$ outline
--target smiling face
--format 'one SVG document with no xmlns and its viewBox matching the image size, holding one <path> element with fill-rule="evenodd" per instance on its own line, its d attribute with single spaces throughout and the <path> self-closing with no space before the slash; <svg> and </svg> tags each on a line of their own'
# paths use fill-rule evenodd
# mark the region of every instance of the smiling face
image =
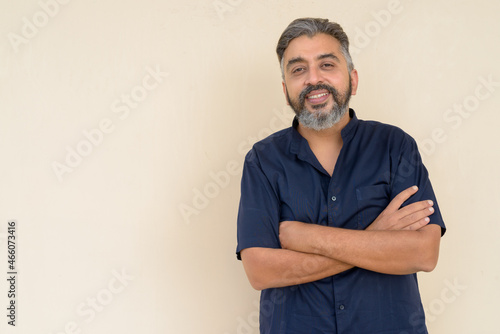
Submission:
<svg viewBox="0 0 500 334">
<path fill-rule="evenodd" d="M 340 119 L 347 113 L 350 96 L 355 95 L 357 88 L 357 73 L 355 69 L 349 73 L 347 63 L 342 53 L 340 43 L 334 38 L 326 34 L 320 33 L 311 38 L 305 35 L 293 39 L 289 44 L 283 56 L 284 76 L 283 88 L 289 104 L 295 112 L 301 124 L 318 131 L 329 128 L 340 121 Z"/>
</svg>

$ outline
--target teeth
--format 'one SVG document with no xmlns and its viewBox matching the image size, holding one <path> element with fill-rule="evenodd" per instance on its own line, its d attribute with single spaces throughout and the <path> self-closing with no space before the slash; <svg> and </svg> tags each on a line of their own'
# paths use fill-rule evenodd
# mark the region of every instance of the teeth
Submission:
<svg viewBox="0 0 500 334">
<path fill-rule="evenodd" d="M 314 96 L 309 96 L 308 99 L 315 99 L 319 98 L 328 94 L 329 93 L 320 93 L 322 94 L 312 95 Z"/>
</svg>

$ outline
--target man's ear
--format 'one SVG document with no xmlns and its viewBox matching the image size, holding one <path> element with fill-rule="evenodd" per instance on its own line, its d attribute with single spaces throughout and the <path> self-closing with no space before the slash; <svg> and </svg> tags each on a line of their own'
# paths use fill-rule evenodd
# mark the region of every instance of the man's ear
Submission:
<svg viewBox="0 0 500 334">
<path fill-rule="evenodd" d="M 351 72 L 351 76 L 352 94 L 350 95 L 356 95 L 358 86 L 358 73 L 356 69 L 353 69 Z"/>
<path fill-rule="evenodd" d="M 288 105 L 290 105 L 290 101 L 288 100 L 288 96 L 286 86 L 287 85 L 283 82 L 282 81 L 283 93 L 284 93 L 287 104 Z"/>
</svg>

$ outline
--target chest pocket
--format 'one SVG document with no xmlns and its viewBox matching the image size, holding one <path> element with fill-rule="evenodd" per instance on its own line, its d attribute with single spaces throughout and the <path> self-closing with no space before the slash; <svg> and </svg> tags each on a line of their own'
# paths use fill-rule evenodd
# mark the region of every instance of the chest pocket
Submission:
<svg viewBox="0 0 500 334">
<path fill-rule="evenodd" d="M 356 188 L 356 193 L 358 209 L 358 229 L 363 230 L 375 220 L 378 216 L 387 206 L 390 202 L 390 196 L 389 185 L 385 184 L 375 185 Z"/>
</svg>

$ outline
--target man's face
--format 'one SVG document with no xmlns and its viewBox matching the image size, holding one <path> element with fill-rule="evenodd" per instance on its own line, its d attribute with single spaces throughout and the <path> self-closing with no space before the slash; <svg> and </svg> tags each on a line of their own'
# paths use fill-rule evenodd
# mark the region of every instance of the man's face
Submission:
<svg viewBox="0 0 500 334">
<path fill-rule="evenodd" d="M 356 94 L 357 84 L 357 72 L 354 70 L 349 73 L 346 61 L 341 51 L 340 43 L 334 38 L 325 34 L 318 34 L 310 38 L 305 35 L 292 40 L 286 50 L 283 57 L 284 63 L 284 77 L 283 88 L 288 102 L 297 115 L 300 124 L 318 131 L 328 128 L 339 122 L 343 115 L 347 112 L 350 96 Z"/>
</svg>

